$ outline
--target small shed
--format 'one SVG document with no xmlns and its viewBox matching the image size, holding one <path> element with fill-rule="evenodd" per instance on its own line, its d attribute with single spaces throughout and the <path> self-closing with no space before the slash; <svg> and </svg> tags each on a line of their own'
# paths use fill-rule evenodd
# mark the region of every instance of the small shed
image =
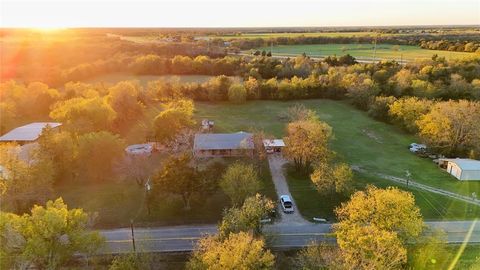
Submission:
<svg viewBox="0 0 480 270">
<path fill-rule="evenodd" d="M 263 141 L 263 145 L 267 153 L 270 153 L 281 152 L 283 147 L 285 147 L 285 144 L 283 140 L 281 139 L 266 139 L 264 140 Z"/>
<path fill-rule="evenodd" d="M 466 159 L 462 159 L 458 158 L 456 159 L 439 159 L 439 166 L 458 179 L 462 181 L 480 180 L 480 160 Z"/>
</svg>

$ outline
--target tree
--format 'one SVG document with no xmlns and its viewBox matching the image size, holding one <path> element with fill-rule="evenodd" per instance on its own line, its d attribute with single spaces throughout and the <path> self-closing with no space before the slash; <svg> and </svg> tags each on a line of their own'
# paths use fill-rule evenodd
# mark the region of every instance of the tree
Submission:
<svg viewBox="0 0 480 270">
<path fill-rule="evenodd" d="M 228 94 L 228 99 L 230 102 L 238 104 L 243 103 L 246 101 L 247 96 L 247 92 L 245 88 L 242 84 L 233 84 L 229 87 Z"/>
<path fill-rule="evenodd" d="M 103 243 L 103 239 L 97 232 L 93 232 L 88 229 L 91 219 L 82 209 L 68 209 L 67 205 L 60 198 L 54 201 L 48 201 L 46 207 L 35 205 L 32 209 L 30 214 L 26 214 L 19 216 L 10 213 L 0 212 L 0 229 L 2 229 L 1 236 L 10 235 L 15 235 L 20 240 L 3 242 L 8 244 L 1 249 L 12 251 L 16 259 L 20 261 L 25 260 L 27 264 L 32 264 L 41 269 L 56 269 L 61 266 L 76 253 L 94 254 Z M 5 230 L 10 230 L 7 235 Z"/>
<path fill-rule="evenodd" d="M 314 166 L 314 170 L 310 177 L 316 188 L 320 193 L 334 194 L 335 193 L 348 193 L 351 189 L 352 184 L 353 180 L 353 173 L 349 166 L 343 163 L 334 165 L 326 163 L 320 163 Z"/>
<path fill-rule="evenodd" d="M 190 260 L 187 265 L 187 269 L 196 270 L 208 269 L 215 270 L 253 269 L 274 269 L 275 256 L 270 251 L 265 248 L 265 242 L 261 239 L 256 239 L 250 234 L 243 232 L 235 234 L 230 234 L 226 239 L 222 241 L 213 236 L 207 237 L 200 240 Z"/>
<path fill-rule="evenodd" d="M 412 97 L 408 98 L 403 98 L 399 99 L 392 103 L 389 107 L 389 115 L 402 126 L 407 130 L 411 132 L 417 132 L 417 126 L 416 121 L 421 118 L 421 116 L 429 112 L 432 105 L 432 101 L 416 98 L 418 97 Z"/>
<path fill-rule="evenodd" d="M 378 86 L 374 81 L 369 78 L 363 79 L 359 78 L 360 82 L 352 83 L 347 88 L 347 92 L 346 96 L 350 98 L 353 104 L 359 108 L 365 110 L 367 109 L 369 104 L 373 101 L 374 97 L 379 94 L 380 90 Z"/>
<path fill-rule="evenodd" d="M 437 102 L 432 107 L 430 112 L 422 116 L 416 123 L 419 129 L 419 133 L 423 140 L 427 142 L 429 146 L 447 154 L 467 155 L 470 150 L 480 151 L 480 122 L 477 120 L 480 119 L 480 102 L 461 100 L 459 101 Z"/>
<path fill-rule="evenodd" d="M 306 108 L 304 104 L 300 103 L 296 103 L 295 105 L 288 108 L 286 114 L 286 119 L 287 117 L 289 122 L 300 121 L 308 121 L 313 120 L 311 121 L 319 120 L 319 118 L 315 111 Z"/>
<path fill-rule="evenodd" d="M 443 269 L 448 268 L 448 263 L 450 263 L 447 242 L 446 243 L 447 236 L 444 231 L 436 230 L 429 230 L 429 231 L 417 239 L 416 244 L 408 251 L 411 255 L 409 259 L 409 264 L 415 269 Z"/>
<path fill-rule="evenodd" d="M 54 170 L 54 182 L 59 183 L 59 182 L 74 178 L 76 176 L 77 168 L 78 143 L 77 141 L 70 132 L 66 131 L 57 132 L 48 127 L 43 130 L 41 135 L 38 140 L 38 146 L 37 155 L 49 160 L 52 162 L 52 166 Z"/>
<path fill-rule="evenodd" d="M 94 131 L 108 130 L 116 117 L 116 113 L 108 103 L 106 103 L 104 99 L 99 97 L 95 97 L 91 98 L 73 98 L 65 101 L 57 102 L 50 113 L 50 117 L 56 121 L 62 122 L 72 132 L 81 134 Z"/>
<path fill-rule="evenodd" d="M 289 159 L 293 161 L 298 171 L 299 170 L 304 170 L 308 171 L 312 162 L 321 162 L 326 160 L 332 155 L 328 147 L 328 143 L 332 135 L 332 130 L 329 125 L 319 120 L 300 120 L 298 121 L 292 122 L 287 125 L 287 135 L 284 139 L 286 146 L 284 150 L 284 155 Z"/>
<path fill-rule="evenodd" d="M 191 157 L 185 153 L 178 156 L 172 156 L 167 159 L 163 168 L 154 178 L 154 190 L 160 193 L 175 194 L 181 196 L 185 209 L 190 211 L 190 200 L 192 195 L 196 193 L 201 193 L 208 187 L 208 183 L 203 182 L 193 167 Z"/>
<path fill-rule="evenodd" d="M 383 230 L 373 225 L 362 226 L 354 225 L 342 232 L 341 236 L 337 234 L 337 242 L 343 258 L 346 269 L 382 269 L 386 270 L 395 269 L 401 269 L 407 260 L 407 251 L 398 237 L 396 233 L 387 230 Z"/>
<path fill-rule="evenodd" d="M 83 173 L 92 180 L 98 180 L 110 176 L 113 171 L 113 165 L 124 157 L 125 141 L 118 136 L 105 131 L 98 132 L 86 133 L 78 138 L 78 159 L 81 171 Z"/>
<path fill-rule="evenodd" d="M 271 200 L 260 195 L 261 194 L 255 194 L 257 195 L 246 198 L 242 206 L 240 207 L 233 207 L 225 211 L 223 218 L 219 226 L 219 237 L 224 239 L 232 233 L 245 232 L 249 232 L 255 235 L 261 235 L 261 225 L 262 227 L 261 219 L 267 217 L 274 210 L 275 206 Z"/>
<path fill-rule="evenodd" d="M 108 103 L 116 113 L 115 124 L 120 127 L 137 119 L 143 114 L 144 105 L 140 102 L 139 97 L 142 90 L 140 84 L 134 81 L 123 81 L 118 83 L 114 86 L 108 89 L 109 93 L 107 97 Z"/>
<path fill-rule="evenodd" d="M 0 181 L 2 188 L 2 193 L 0 193 L 4 209 L 10 206 L 18 212 L 26 211 L 33 202 L 42 203 L 48 198 L 52 191 L 52 187 L 54 172 L 54 168 L 51 161 L 34 153 L 36 151 L 28 151 L 22 154 L 28 157 L 21 157 L 22 148 L 14 144 L 7 144 L 5 145 L 0 145 L 0 162 L 3 168 L 0 177 Z"/>
<path fill-rule="evenodd" d="M 344 269 L 343 266 L 344 263 L 338 248 L 330 245 L 313 243 L 302 250 L 301 249 L 295 257 L 293 263 L 295 269 L 313 270 L 336 269 Z"/>
<path fill-rule="evenodd" d="M 222 175 L 222 179 L 220 181 L 220 186 L 225 193 L 229 196 L 231 200 L 234 205 L 239 205 L 243 203 L 246 198 L 253 195 L 261 189 L 261 183 L 258 174 L 254 165 L 237 162 L 228 167 L 225 173 Z"/>
<path fill-rule="evenodd" d="M 380 229 L 389 231 L 396 232 L 403 242 L 416 237 L 423 231 L 423 221 L 419 209 L 415 204 L 414 196 L 409 192 L 403 191 L 397 188 L 390 187 L 386 189 L 379 189 L 373 186 L 368 186 L 366 191 L 359 191 L 353 194 L 348 202 L 344 203 L 335 210 L 339 222 L 335 227 L 335 231 L 339 237 L 353 225 L 362 226 L 373 225 Z"/>
<path fill-rule="evenodd" d="M 169 142 L 173 140 L 178 134 L 182 130 L 190 127 L 194 125 L 195 121 L 193 119 L 193 102 L 189 100 L 180 100 L 171 102 L 166 105 L 164 110 L 157 115 L 154 120 L 154 130 L 156 139 L 160 142 Z"/>
<path fill-rule="evenodd" d="M 368 113 L 368 115 L 376 119 L 381 121 L 388 122 L 389 120 L 389 109 L 392 104 L 396 101 L 396 98 L 392 96 L 385 97 L 383 96 L 376 96 L 374 100 L 369 106 Z"/>
<path fill-rule="evenodd" d="M 113 260 L 110 266 L 109 265 L 109 270 L 139 270 L 152 269 L 152 258 L 148 254 L 142 253 L 137 254 L 133 253 L 123 255 L 117 255 Z"/>
</svg>

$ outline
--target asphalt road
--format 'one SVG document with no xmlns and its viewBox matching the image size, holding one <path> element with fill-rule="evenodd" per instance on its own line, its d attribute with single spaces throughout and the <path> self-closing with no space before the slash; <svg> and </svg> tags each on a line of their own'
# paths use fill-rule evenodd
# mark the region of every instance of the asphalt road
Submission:
<svg viewBox="0 0 480 270">
<path fill-rule="evenodd" d="M 198 225 L 194 226 L 176 226 L 152 228 L 140 228 L 134 230 L 136 250 L 139 252 L 187 252 L 193 250 L 195 244 L 202 236 L 214 234 L 217 232 L 216 225 Z M 313 241 L 318 241 L 335 243 L 335 239 L 331 233 L 332 224 L 315 224 L 311 223 L 303 224 L 284 224 L 280 223 L 265 226 L 263 230 L 269 247 L 276 249 L 287 249 L 303 247 L 308 245 Z M 442 221 L 440 222 L 427 222 L 427 225 L 437 228 L 443 229 L 447 234 L 449 243 L 480 243 L 480 221 L 476 222 L 472 221 Z M 133 247 L 130 227 L 111 230 L 103 230 L 99 232 L 106 238 L 106 245 L 101 253 L 105 254 L 126 253 L 131 252 Z"/>
</svg>

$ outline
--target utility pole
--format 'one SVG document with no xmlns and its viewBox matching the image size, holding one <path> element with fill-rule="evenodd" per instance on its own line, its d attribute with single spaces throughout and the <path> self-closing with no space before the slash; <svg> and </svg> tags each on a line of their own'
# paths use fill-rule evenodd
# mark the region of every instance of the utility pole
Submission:
<svg viewBox="0 0 480 270">
<path fill-rule="evenodd" d="M 406 170 L 406 178 L 407 176 L 406 181 L 407 187 L 409 187 L 409 183 L 411 176 L 411 174 L 409 170 Z"/>
<path fill-rule="evenodd" d="M 131 228 L 132 244 L 134 253 L 136 253 L 136 249 L 135 240 L 134 232 L 133 219 L 129 220 L 131 221 Z"/>
</svg>

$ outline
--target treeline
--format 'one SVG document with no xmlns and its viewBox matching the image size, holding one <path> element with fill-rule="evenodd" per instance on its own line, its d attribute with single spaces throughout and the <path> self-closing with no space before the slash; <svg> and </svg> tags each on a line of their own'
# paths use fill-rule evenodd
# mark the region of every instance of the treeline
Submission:
<svg viewBox="0 0 480 270">
<path fill-rule="evenodd" d="M 201 55 L 207 55 L 213 58 L 226 56 L 225 48 L 213 44 L 209 44 L 205 41 L 191 42 L 170 42 L 146 43 L 122 40 L 118 37 L 110 37 L 94 35 L 69 35 L 68 31 L 62 35 L 42 36 L 21 35 L 10 39 L 5 39 L 2 43 L 2 69 L 0 73 L 2 80 L 14 79 L 26 82 L 41 81 L 51 85 L 60 85 L 69 81 L 61 75 L 66 71 L 73 68 L 78 70 L 87 69 L 91 66 L 99 66 L 99 68 L 114 70 L 116 65 L 124 64 L 130 58 L 140 55 L 154 54 L 170 58 L 179 55 L 194 57 Z"/>
<path fill-rule="evenodd" d="M 375 32 L 370 36 L 348 36 L 330 37 L 324 36 L 312 37 L 308 36 L 286 37 L 275 37 L 248 39 L 240 38 L 229 40 L 232 46 L 244 50 L 252 49 L 260 47 L 266 47 L 272 45 L 292 45 L 315 44 L 372 44 L 376 42 L 380 44 L 407 45 L 413 45 L 420 46 L 425 49 L 454 51 L 461 52 L 476 52 L 480 46 L 480 39 L 474 35 L 458 36 L 427 35 L 423 34 L 417 35 L 393 35 L 375 36 Z"/>
</svg>

